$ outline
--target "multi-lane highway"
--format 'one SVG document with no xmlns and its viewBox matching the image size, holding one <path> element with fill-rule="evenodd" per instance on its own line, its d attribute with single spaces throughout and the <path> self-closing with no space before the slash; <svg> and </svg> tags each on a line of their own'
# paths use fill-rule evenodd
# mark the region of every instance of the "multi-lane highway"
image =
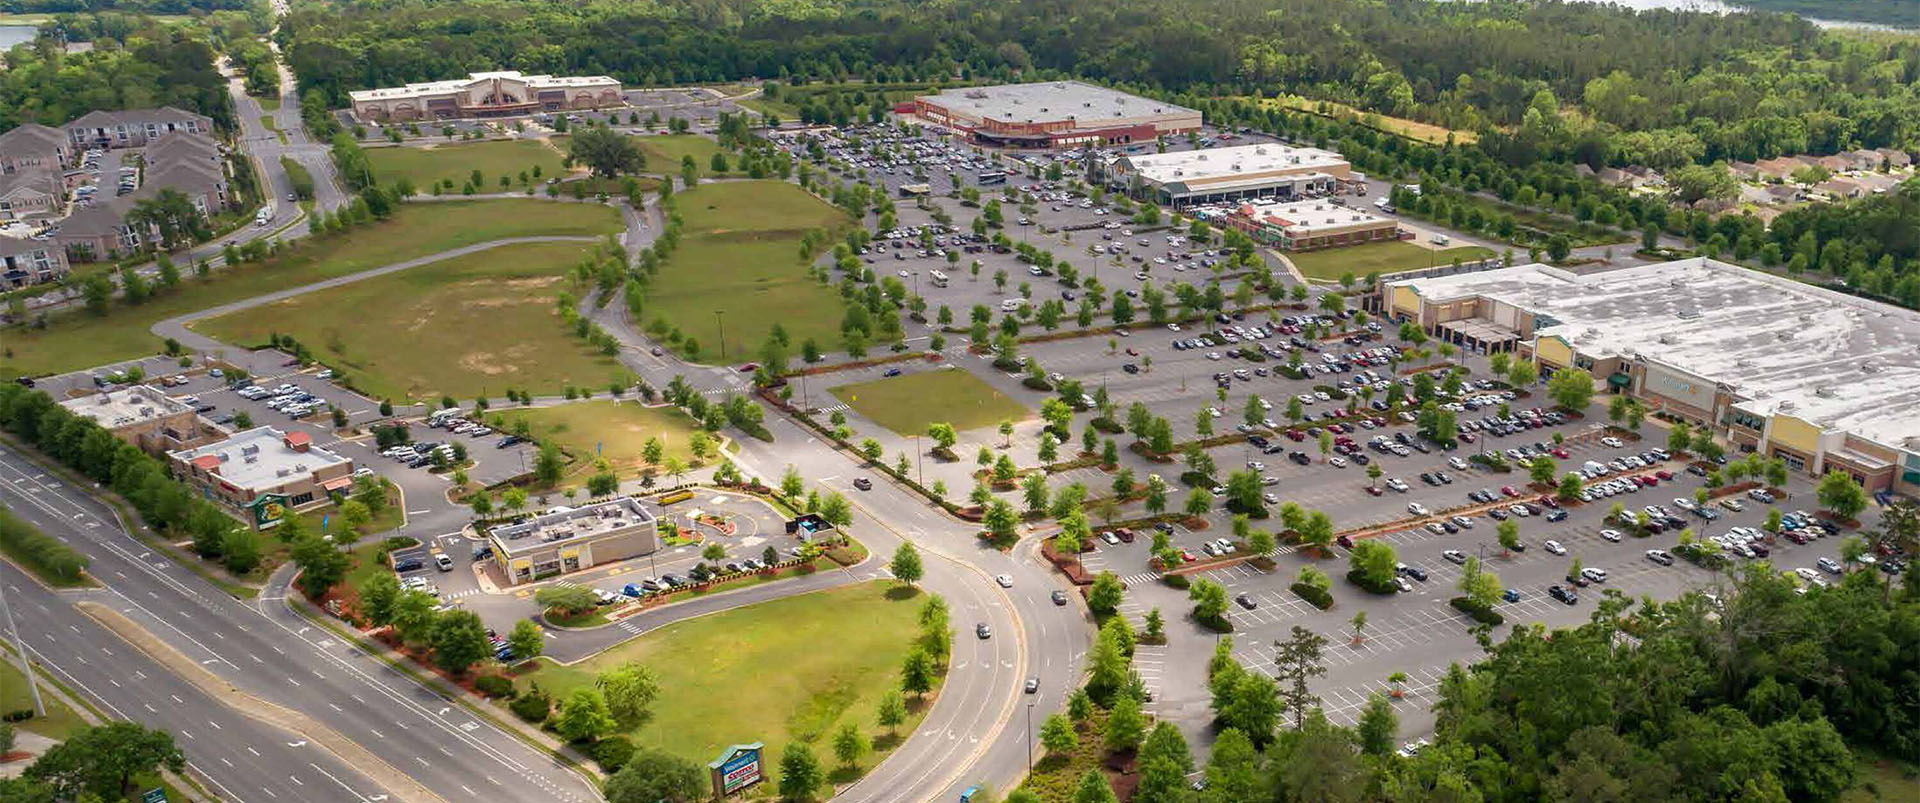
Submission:
<svg viewBox="0 0 1920 803">
<path fill-rule="evenodd" d="M 446 699 L 435 691 L 301 617 L 288 607 L 283 577 L 254 601 L 237 601 L 124 531 L 113 510 L 11 448 L 0 449 L 0 503 L 90 557 L 90 572 L 107 587 L 94 595 L 241 692 L 310 717 L 384 761 L 345 783 L 370 795 L 402 796 L 405 784 L 381 782 L 401 774 L 447 798 L 469 791 L 520 800 L 590 801 L 599 797 L 593 784 L 546 753 Z M 197 767 L 220 782 L 250 783 L 259 780 L 196 754 L 195 737 L 184 744 Z M 30 644 L 61 637 L 59 618 L 34 616 L 19 622 Z M 135 695 L 119 700 L 101 697 L 132 719 L 164 725 Z M 76 616 L 68 594 L 52 597 L 68 616 Z M 179 704 L 207 718 L 220 706 Z M 60 654 L 45 657 L 64 671 L 76 672 Z M 304 735 L 286 734 L 285 741 L 299 741 Z"/>
</svg>

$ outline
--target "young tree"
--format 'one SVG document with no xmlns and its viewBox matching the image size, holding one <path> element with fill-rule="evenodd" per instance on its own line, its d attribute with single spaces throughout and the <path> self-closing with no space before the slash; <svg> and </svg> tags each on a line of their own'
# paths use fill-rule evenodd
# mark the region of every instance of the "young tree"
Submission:
<svg viewBox="0 0 1920 803">
<path fill-rule="evenodd" d="M 1359 740 L 1361 751 L 1372 756 L 1385 757 L 1392 749 L 1398 729 L 1398 720 L 1390 702 L 1385 696 L 1376 693 L 1369 696 L 1356 725 L 1356 734 Z"/>
<path fill-rule="evenodd" d="M 85 727 L 50 748 L 24 770 L 23 779 L 46 785 L 46 795 L 35 795 L 19 789 L 21 800 L 123 800 L 131 793 L 134 778 L 164 771 L 179 773 L 185 771 L 186 759 L 168 732 L 126 722 L 111 722 L 104 725 Z"/>
<path fill-rule="evenodd" d="M 1145 720 L 1140 708 L 1140 702 L 1130 694 L 1121 694 L 1116 699 L 1110 711 L 1104 736 L 1106 748 L 1112 752 L 1124 752 L 1138 749 L 1145 736 Z"/>
<path fill-rule="evenodd" d="M 637 748 L 620 770 L 608 779 L 603 791 L 608 803 L 692 803 L 706 799 L 709 787 L 707 773 L 697 764 L 674 756 L 656 748 L 642 746 Z"/>
<path fill-rule="evenodd" d="M 867 752 L 869 745 L 867 739 L 861 732 L 857 724 L 853 722 L 846 722 L 834 735 L 833 748 L 835 756 L 843 767 L 854 767 L 860 756 Z"/>
<path fill-rule="evenodd" d="M 920 554 L 910 542 L 902 542 L 897 549 L 889 566 L 889 570 L 895 578 L 909 586 L 915 586 L 925 573 Z"/>
<path fill-rule="evenodd" d="M 1078 738 L 1072 723 L 1067 717 L 1060 713 L 1054 713 L 1045 719 L 1040 730 L 1040 740 L 1050 755 L 1066 756 L 1078 748 Z"/>
<path fill-rule="evenodd" d="M 1816 488 L 1816 496 L 1821 506 L 1837 517 L 1844 520 L 1852 520 L 1868 505 L 1868 498 L 1862 487 L 1849 473 L 1842 471 L 1832 471 L 1821 478 Z"/>
<path fill-rule="evenodd" d="M 783 753 L 780 763 L 778 790 L 782 798 L 789 803 L 802 803 L 813 800 L 824 779 L 818 759 L 805 743 L 797 740 L 788 744 Z"/>
<path fill-rule="evenodd" d="M 455 676 L 463 675 L 474 664 L 491 654 L 486 628 L 477 615 L 469 611 L 451 610 L 440 615 L 434 625 L 432 636 L 433 657 L 437 666 Z"/>
<path fill-rule="evenodd" d="M 906 711 L 904 702 L 899 692 L 890 690 L 880 701 L 877 711 L 877 720 L 880 725 L 887 728 L 890 734 L 895 734 L 899 725 L 903 723 L 906 717 Z"/>
<path fill-rule="evenodd" d="M 639 663 L 630 661 L 600 674 L 596 679 L 596 686 L 603 696 L 610 714 L 623 730 L 633 730 L 645 724 L 651 717 L 651 706 L 660 695 L 660 688 L 651 671 Z"/>
<path fill-rule="evenodd" d="M 1101 571 L 1095 578 L 1091 586 L 1087 597 L 1089 609 L 1100 615 L 1107 615 L 1116 611 L 1123 600 L 1124 587 L 1117 576 L 1110 571 Z"/>
<path fill-rule="evenodd" d="M 1570 367 L 1556 371 L 1548 381 L 1547 394 L 1560 407 L 1569 411 L 1581 411 L 1589 404 L 1594 392 L 1592 375 L 1583 369 Z"/>
<path fill-rule="evenodd" d="M 568 742 L 592 741 L 613 730 L 617 724 L 608 709 L 606 700 L 598 689 L 590 687 L 579 687 L 561 706 L 554 722 L 555 732 Z"/>
<path fill-rule="evenodd" d="M 518 621 L 505 639 L 516 658 L 522 660 L 538 657 L 544 650 L 544 634 L 536 623 L 529 619 L 523 619 Z"/>
</svg>

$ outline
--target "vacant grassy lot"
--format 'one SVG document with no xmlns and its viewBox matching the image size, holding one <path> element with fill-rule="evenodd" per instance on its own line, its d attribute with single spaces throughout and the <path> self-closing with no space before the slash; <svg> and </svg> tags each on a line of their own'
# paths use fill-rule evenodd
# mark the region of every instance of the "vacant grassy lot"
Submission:
<svg viewBox="0 0 1920 803">
<path fill-rule="evenodd" d="M 1357 118 L 1370 122 L 1380 129 L 1412 139 L 1432 144 L 1445 144 L 1450 134 L 1458 145 L 1477 142 L 1477 135 L 1474 131 L 1454 130 L 1431 124 L 1369 112 L 1364 112 L 1342 104 L 1290 95 L 1284 95 L 1278 98 L 1263 100 L 1261 105 L 1273 105 L 1345 119 Z"/>
<path fill-rule="evenodd" d="M 385 183 L 406 177 L 424 194 L 437 182 L 452 181 L 452 192 L 458 192 L 470 179 L 472 171 L 479 170 L 483 184 L 475 191 L 490 192 L 499 191 L 498 180 L 503 175 L 510 177 L 516 190 L 520 187 L 518 174 L 539 166 L 543 179 L 565 175 L 561 151 L 533 139 L 468 143 L 450 143 L 422 148 L 405 146 L 368 148 L 367 154 L 378 177 Z"/>
<path fill-rule="evenodd" d="M 517 420 L 527 421 L 534 435 L 543 441 L 552 441 L 577 458 L 582 469 L 590 465 L 596 456 L 607 459 L 622 476 L 630 476 L 633 470 L 645 464 L 642 451 L 649 438 L 660 437 L 666 454 L 688 462 L 691 458 L 688 441 L 696 423 L 682 411 L 669 407 L 646 407 L 637 402 L 602 400 L 568 404 L 545 408 L 512 409 L 488 415 L 489 420 L 498 420 L 500 429 L 514 431 Z"/>
<path fill-rule="evenodd" d="M 654 279 L 643 317 L 651 325 L 657 318 L 698 341 L 700 360 L 721 361 L 721 326 L 725 328 L 726 360 L 741 361 L 757 350 L 775 321 L 783 324 L 796 345 L 813 337 L 828 351 L 838 347 L 842 304 L 836 292 L 808 278 L 798 252 L 803 233 L 819 227 L 836 233 L 852 223 L 847 215 L 791 184 L 778 181 L 744 181 L 702 185 L 674 196 L 685 224 L 681 244 Z"/>
<path fill-rule="evenodd" d="M 699 176 L 711 176 L 710 163 L 713 154 L 723 152 L 715 140 L 696 134 L 678 134 L 674 135 L 648 135 L 635 137 L 646 158 L 648 172 L 678 176 L 684 156 L 693 156 Z M 735 159 L 729 154 L 729 167 Z"/>
<path fill-rule="evenodd" d="M 585 243 L 513 244 L 296 297 L 196 323 L 195 329 L 231 344 L 263 344 L 274 332 L 293 335 L 330 366 L 347 371 L 360 388 L 376 398 L 411 399 L 496 395 L 510 386 L 543 395 L 557 393 L 569 384 L 603 389 L 626 373 L 617 361 L 588 346 L 561 323 L 554 302 L 555 294 L 570 286 L 565 274 L 589 248 Z"/>
<path fill-rule="evenodd" d="M 766 755 L 777 757 L 792 740 L 809 741 L 824 761 L 832 765 L 831 737 L 843 723 L 854 722 L 881 746 L 892 743 L 876 722 L 878 700 L 897 685 L 899 669 L 917 634 L 917 614 L 925 595 L 888 594 L 893 584 L 872 582 L 748 606 L 671 625 L 624 643 L 584 663 L 564 668 L 550 663 L 517 679 L 522 690 L 534 683 L 560 701 L 581 685 L 591 684 L 597 672 L 635 660 L 653 672 L 661 689 L 651 720 L 632 734 L 636 742 L 655 746 L 687 759 L 705 763 L 730 744 L 763 741 Z M 911 718 L 899 728 L 902 734 L 913 732 L 920 708 L 910 703 Z M 885 754 L 879 749 L 861 758 L 863 767 L 871 767 Z"/>
<path fill-rule="evenodd" d="M 615 210 L 602 206 L 522 200 L 487 200 L 405 205 L 390 220 L 317 241 L 297 240 L 292 248 L 262 263 L 214 271 L 207 280 L 188 278 L 175 290 L 166 291 L 136 307 L 116 303 L 104 318 L 78 312 L 56 316 L 44 330 L 19 329 L 0 332 L 0 378 L 63 372 L 157 353 L 163 344 L 148 331 L 159 320 L 371 268 L 489 240 L 537 235 L 599 235 L 621 231 L 622 224 Z"/>
<path fill-rule="evenodd" d="M 1343 274 L 1350 273 L 1361 279 L 1373 272 L 1382 273 L 1446 265 L 1457 259 L 1463 262 L 1496 256 L 1492 250 L 1477 246 L 1460 246 L 1435 252 L 1404 241 L 1387 241 L 1307 252 L 1290 252 L 1286 256 L 1303 274 L 1311 278 L 1338 280 Z"/>
<path fill-rule="evenodd" d="M 924 434 L 929 423 L 945 422 L 962 431 L 995 425 L 1004 420 L 1020 420 L 1028 415 L 1027 409 L 963 369 L 945 369 L 904 374 L 900 376 L 830 388 L 830 392 L 864 416 L 903 436 Z"/>
</svg>

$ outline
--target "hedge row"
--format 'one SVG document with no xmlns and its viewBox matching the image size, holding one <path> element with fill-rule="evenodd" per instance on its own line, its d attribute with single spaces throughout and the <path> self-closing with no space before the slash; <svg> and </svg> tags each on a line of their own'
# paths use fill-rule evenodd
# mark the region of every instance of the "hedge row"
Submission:
<svg viewBox="0 0 1920 803">
<path fill-rule="evenodd" d="M 25 564 L 35 574 L 55 584 L 68 585 L 81 583 L 89 559 L 53 537 L 44 534 L 5 510 L 0 509 L 0 547 L 11 557 Z"/>
</svg>

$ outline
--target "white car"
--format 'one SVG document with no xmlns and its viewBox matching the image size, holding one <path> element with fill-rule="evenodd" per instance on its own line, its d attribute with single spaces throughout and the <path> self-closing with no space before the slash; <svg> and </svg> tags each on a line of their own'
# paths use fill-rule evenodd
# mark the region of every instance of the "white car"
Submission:
<svg viewBox="0 0 1920 803">
<path fill-rule="evenodd" d="M 1412 514 L 1418 516 L 1422 516 L 1429 515 L 1429 510 L 1423 505 L 1417 502 L 1408 504 L 1406 509 Z"/>
<path fill-rule="evenodd" d="M 1329 458 L 1328 464 L 1337 468 L 1344 468 L 1347 464 L 1346 460 L 1342 457 L 1334 456 L 1334 457 Z"/>
<path fill-rule="evenodd" d="M 1666 551 L 1661 549 L 1650 549 L 1645 552 L 1646 557 L 1653 562 L 1663 565 L 1671 565 L 1675 562 L 1672 555 Z"/>
<path fill-rule="evenodd" d="M 1005 574 L 995 575 L 995 582 L 1003 588 L 1011 588 L 1013 585 L 1013 578 L 1009 575 Z"/>
<path fill-rule="evenodd" d="M 1606 446 L 1610 448 L 1620 448 L 1624 446 L 1623 442 L 1619 438 L 1609 436 L 1601 439 L 1601 442 Z"/>
<path fill-rule="evenodd" d="M 1467 470 L 1469 466 L 1466 461 L 1458 457 L 1449 457 L 1447 461 L 1448 465 L 1456 470 Z"/>
<path fill-rule="evenodd" d="M 1517 517 L 1527 517 L 1532 515 L 1528 508 L 1522 504 L 1513 504 L 1508 507 L 1508 511 Z"/>
<path fill-rule="evenodd" d="M 1693 500 L 1685 498 L 1675 498 L 1671 501 L 1675 506 L 1685 510 L 1694 510 L 1697 506 Z"/>
<path fill-rule="evenodd" d="M 1584 568 L 1581 573 L 1581 576 L 1595 583 L 1605 583 L 1608 576 L 1606 570 L 1597 568 Z"/>
<path fill-rule="evenodd" d="M 1610 542 L 1617 543 L 1621 542 L 1623 538 L 1623 534 L 1617 530 L 1609 529 L 1602 529 L 1599 534 L 1602 538 Z"/>
<path fill-rule="evenodd" d="M 1407 493 L 1410 489 L 1407 483 L 1397 478 L 1391 478 L 1385 481 L 1385 486 L 1397 492 Z"/>
<path fill-rule="evenodd" d="M 1464 564 L 1468 558 L 1464 553 L 1457 550 L 1445 550 L 1442 554 L 1445 559 L 1456 564 Z"/>
<path fill-rule="evenodd" d="M 1546 540 L 1543 545 L 1548 552 L 1555 555 L 1563 555 L 1567 554 L 1566 548 L 1556 540 Z"/>
</svg>

